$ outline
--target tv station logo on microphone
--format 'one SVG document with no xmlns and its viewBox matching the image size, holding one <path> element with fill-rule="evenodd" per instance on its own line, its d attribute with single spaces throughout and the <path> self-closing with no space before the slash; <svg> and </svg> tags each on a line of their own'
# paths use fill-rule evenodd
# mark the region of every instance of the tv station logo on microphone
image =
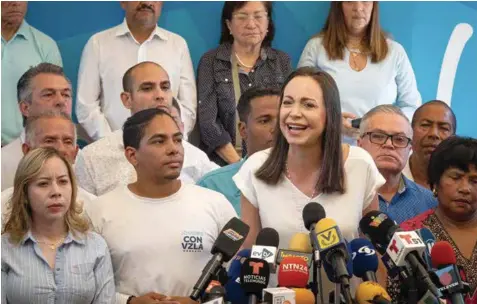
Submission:
<svg viewBox="0 0 477 304">
<path fill-rule="evenodd" d="M 317 234 L 318 243 L 321 250 L 326 249 L 335 245 L 339 243 L 340 241 L 337 230 L 334 227 Z"/>
<path fill-rule="evenodd" d="M 182 245 L 183 252 L 202 252 L 204 248 L 203 247 L 203 232 L 199 231 L 183 231 L 182 234 L 182 241 L 181 245 Z"/>
<path fill-rule="evenodd" d="M 234 241 L 238 241 L 244 238 L 244 237 L 234 230 L 230 228 L 222 232 L 227 236 L 227 237 Z"/>
<path fill-rule="evenodd" d="M 265 266 L 265 262 L 248 261 L 248 268 L 252 270 L 251 273 L 245 274 L 241 280 L 242 284 L 255 284 L 266 285 L 268 284 L 267 280 L 268 278 L 262 274 L 262 270 Z"/>
</svg>

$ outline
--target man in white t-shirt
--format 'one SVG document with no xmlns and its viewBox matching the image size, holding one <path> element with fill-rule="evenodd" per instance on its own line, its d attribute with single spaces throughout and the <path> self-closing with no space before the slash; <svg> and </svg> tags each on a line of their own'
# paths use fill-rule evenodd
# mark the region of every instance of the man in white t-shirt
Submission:
<svg viewBox="0 0 477 304">
<path fill-rule="evenodd" d="M 25 141 L 22 145 L 21 150 L 17 152 L 22 156 L 32 150 L 41 147 L 50 147 L 56 150 L 68 160 L 70 164 L 74 164 L 76 156 L 78 152 L 78 147 L 76 143 L 76 129 L 75 125 L 67 114 L 59 112 L 52 111 L 43 113 L 37 116 L 32 116 L 27 119 L 25 129 Z M 14 188 L 10 187 L 1 192 L 2 216 L 2 220 L 8 216 L 8 212 L 6 205 L 13 193 Z M 80 188 L 78 190 L 78 200 L 86 206 L 97 197 Z"/>
<path fill-rule="evenodd" d="M 211 257 L 210 251 L 223 226 L 236 214 L 232 206 L 222 194 L 194 185 L 182 183 L 178 178 L 183 164 L 184 150 L 182 144 L 182 133 L 171 115 L 162 109 L 153 108 L 137 112 L 127 120 L 123 128 L 123 140 L 125 156 L 137 173 L 137 181 L 125 186 L 121 186 L 97 199 L 87 211 L 96 230 L 101 234 L 108 244 L 111 254 L 116 284 L 116 303 L 146 303 L 156 297 L 171 296 L 172 300 L 187 303 L 191 301 L 188 297 L 203 268 Z"/>
<path fill-rule="evenodd" d="M 116 26 L 95 34 L 90 38 L 83 50 L 78 75 L 76 112 L 79 121 L 91 138 L 98 140 L 119 129 L 130 114 L 127 110 L 123 108 L 118 99 L 122 91 L 121 78 L 125 71 L 135 64 L 146 61 L 151 61 L 160 64 L 167 72 L 170 78 L 170 89 L 173 96 L 177 98 L 183 109 L 183 120 L 185 124 L 186 138 L 188 133 L 193 129 L 195 123 L 197 106 L 196 85 L 191 57 L 187 44 L 183 37 L 159 27 L 157 24 L 162 11 L 163 1 L 122 1 L 121 6 L 125 12 L 124 22 Z"/>
<path fill-rule="evenodd" d="M 124 156 L 124 148 L 122 140 L 122 130 L 118 130 L 105 137 L 85 147 L 78 157 L 76 168 L 79 184 L 89 192 L 99 196 L 112 190 L 119 185 L 126 185 L 136 180 L 136 173 L 131 165 Z M 123 86 L 124 92 L 121 93 L 121 99 L 125 108 L 129 110 L 132 115 L 144 109 L 157 108 L 162 108 L 169 111 L 172 104 L 171 82 L 167 73 L 160 65 L 152 62 L 144 62 L 131 67 L 125 74 L 123 78 Z M 219 167 L 209 160 L 206 154 L 188 142 L 184 141 L 185 158 L 180 178 L 184 183 L 196 183 L 204 174 Z"/>
</svg>

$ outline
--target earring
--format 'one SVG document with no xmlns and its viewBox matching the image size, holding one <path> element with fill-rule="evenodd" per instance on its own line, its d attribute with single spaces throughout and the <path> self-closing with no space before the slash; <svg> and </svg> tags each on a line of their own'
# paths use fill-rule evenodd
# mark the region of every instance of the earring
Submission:
<svg viewBox="0 0 477 304">
<path fill-rule="evenodd" d="M 436 197 L 439 195 L 437 195 L 437 191 L 435 187 L 432 191 L 432 192 L 435 198 Z"/>
</svg>

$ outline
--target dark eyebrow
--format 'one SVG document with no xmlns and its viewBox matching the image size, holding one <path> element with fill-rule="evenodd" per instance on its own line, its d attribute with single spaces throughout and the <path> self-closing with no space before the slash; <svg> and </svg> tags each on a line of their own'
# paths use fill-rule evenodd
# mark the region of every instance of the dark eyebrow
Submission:
<svg viewBox="0 0 477 304">
<path fill-rule="evenodd" d="M 156 139 L 165 139 L 168 137 L 164 134 L 155 134 L 151 136 L 148 140 L 148 142 L 150 142 Z"/>
<path fill-rule="evenodd" d="M 170 85 L 170 80 L 163 80 L 165 81 L 161 81 L 160 84 L 163 85 L 165 84 Z"/>
<path fill-rule="evenodd" d="M 259 116 L 255 119 L 267 118 L 270 118 L 272 116 L 269 114 L 263 114 Z"/>
<path fill-rule="evenodd" d="M 139 86 L 139 88 L 146 86 L 154 86 L 155 84 L 154 82 L 150 81 L 144 81 L 146 82 L 142 82 Z"/>
</svg>

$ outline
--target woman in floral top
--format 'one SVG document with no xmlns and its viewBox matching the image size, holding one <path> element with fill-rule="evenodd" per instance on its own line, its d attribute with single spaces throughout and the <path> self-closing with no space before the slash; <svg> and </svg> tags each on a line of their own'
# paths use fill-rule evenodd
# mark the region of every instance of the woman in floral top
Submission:
<svg viewBox="0 0 477 304">
<path fill-rule="evenodd" d="M 447 139 L 440 144 L 432 154 L 429 165 L 428 172 L 430 186 L 438 200 L 438 205 L 436 209 L 427 211 L 401 224 L 404 230 L 414 230 L 426 227 L 433 233 L 437 241 L 447 241 L 453 247 L 457 260 L 457 265 L 462 267 L 465 271 L 470 288 L 470 292 L 465 299 L 466 304 L 477 304 L 477 177 L 477 139 L 455 136 Z M 388 278 L 388 292 L 393 297 L 393 302 L 406 303 L 406 293 L 401 292 L 400 282 L 396 279 Z"/>
</svg>

